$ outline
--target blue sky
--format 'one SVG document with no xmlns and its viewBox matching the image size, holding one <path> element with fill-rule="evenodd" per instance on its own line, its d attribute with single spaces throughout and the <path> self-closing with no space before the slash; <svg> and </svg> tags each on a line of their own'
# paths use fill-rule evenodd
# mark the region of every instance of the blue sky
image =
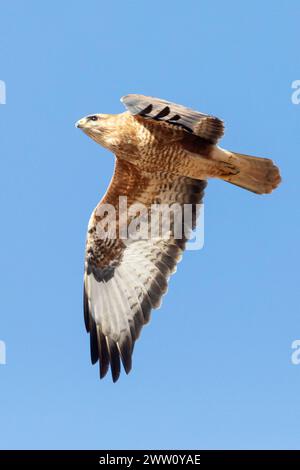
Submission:
<svg viewBox="0 0 300 470">
<path fill-rule="evenodd" d="M 300 448 L 300 366 L 291 364 L 291 342 L 300 338 L 299 309 L 299 239 L 300 105 L 291 104 L 292 82 L 299 79 L 299 26 L 300 6 L 298 0 L 243 3 L 236 1 L 163 1 L 54 2 L 27 1 L 1 2 L 0 77 L 7 85 L 7 103 L 0 106 L 1 260 L 0 339 L 7 344 L 7 365 L 0 365 L 0 447 L 5 449 L 60 448 L 124 448 L 224 448 Z M 76 120 L 92 112 L 122 112 L 120 96 L 132 92 L 153 95 L 181 103 L 224 118 L 227 127 L 222 146 L 244 153 L 272 157 L 282 168 L 283 184 L 274 194 L 260 197 L 219 181 L 211 181 L 205 195 L 205 245 L 202 251 L 186 253 L 160 310 L 153 312 L 152 319 L 135 348 L 133 372 L 113 385 L 110 378 L 99 382 L 97 366 L 90 366 L 88 337 L 84 328 L 82 310 L 82 274 L 86 227 L 90 213 L 106 189 L 113 170 L 113 157 L 73 127 Z"/>
</svg>

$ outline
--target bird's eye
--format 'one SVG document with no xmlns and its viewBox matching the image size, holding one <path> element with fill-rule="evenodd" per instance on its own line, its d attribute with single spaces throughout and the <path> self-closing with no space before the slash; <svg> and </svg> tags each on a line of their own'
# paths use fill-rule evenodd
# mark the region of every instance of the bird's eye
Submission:
<svg viewBox="0 0 300 470">
<path fill-rule="evenodd" d="M 98 119 L 98 117 L 96 116 L 91 116 L 90 119 L 92 121 L 97 121 Z"/>
</svg>

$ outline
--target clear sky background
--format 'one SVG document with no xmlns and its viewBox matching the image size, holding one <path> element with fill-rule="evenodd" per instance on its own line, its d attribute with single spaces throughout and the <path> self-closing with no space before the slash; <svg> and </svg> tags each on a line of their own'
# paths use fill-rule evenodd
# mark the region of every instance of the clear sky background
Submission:
<svg viewBox="0 0 300 470">
<path fill-rule="evenodd" d="M 0 163 L 1 217 L 0 250 L 1 261 L 0 338 L 7 346 L 7 365 L 0 365 L 0 447 L 5 449 L 58 448 L 82 449 L 181 448 L 300 448 L 300 367 L 291 363 L 291 343 L 300 337 L 299 308 L 299 239 L 300 105 L 291 104 L 292 82 L 300 78 L 299 59 L 299 1 L 190 1 L 61 1 L 0 2 L 0 79 L 7 83 L 7 104 L 0 106 Z M 160 309 L 153 312 L 151 324 L 145 328 L 135 348 L 133 372 L 113 385 L 110 376 L 100 382 L 97 367 L 90 364 L 88 336 L 84 328 L 82 309 L 83 257 L 87 222 L 93 208 L 104 193 L 113 172 L 113 156 L 75 129 L 74 121 L 90 113 L 123 111 L 119 98 L 129 92 L 153 95 L 181 103 L 224 118 L 227 127 L 222 146 L 244 153 L 272 157 L 282 168 L 283 184 L 273 195 L 258 196 L 216 180 L 207 187 L 205 202 L 205 245 L 202 251 L 186 252 Z"/>
</svg>

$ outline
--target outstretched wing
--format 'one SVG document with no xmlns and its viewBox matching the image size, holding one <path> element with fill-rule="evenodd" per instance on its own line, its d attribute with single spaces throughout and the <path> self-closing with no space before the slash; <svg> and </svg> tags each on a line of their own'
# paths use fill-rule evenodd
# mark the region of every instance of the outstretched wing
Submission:
<svg viewBox="0 0 300 470">
<path fill-rule="evenodd" d="M 91 358 L 93 364 L 99 359 L 101 378 L 106 374 L 110 366 L 114 382 L 119 378 L 121 361 L 127 374 L 130 371 L 134 344 L 140 333 L 142 326 L 149 321 L 151 309 L 159 307 L 162 296 L 166 291 L 169 277 L 174 271 L 184 249 L 187 235 L 195 225 L 197 214 L 197 205 L 202 199 L 206 182 L 183 177 L 176 177 L 162 173 L 150 174 L 142 173 L 132 164 L 117 158 L 114 175 L 107 192 L 92 214 L 89 224 L 87 237 L 84 282 L 84 309 L 86 329 L 90 334 Z M 164 230 L 157 231 L 149 238 L 149 227 L 157 229 L 153 207 L 172 207 L 173 212 L 170 225 Z M 180 210 L 184 204 L 190 204 L 192 209 L 189 219 Z M 126 220 L 124 195 L 126 199 L 128 219 Z M 132 226 L 137 228 L 135 236 L 132 235 Z M 158 228 L 162 228 L 159 217 Z M 132 210 L 134 204 L 137 211 Z M 116 225 L 112 224 L 115 217 Z"/>
<path fill-rule="evenodd" d="M 194 134 L 214 144 L 224 135 L 224 125 L 223 121 L 216 117 L 201 113 L 180 105 L 153 97 L 135 94 L 130 94 L 121 98 L 121 100 L 132 115 L 138 115 L 148 119 L 153 119 L 157 121 L 167 122 L 186 131 Z"/>
</svg>

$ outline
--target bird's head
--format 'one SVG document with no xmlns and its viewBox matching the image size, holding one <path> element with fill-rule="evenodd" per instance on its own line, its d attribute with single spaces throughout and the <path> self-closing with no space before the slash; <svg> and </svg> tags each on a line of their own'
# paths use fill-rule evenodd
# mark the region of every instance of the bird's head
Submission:
<svg viewBox="0 0 300 470">
<path fill-rule="evenodd" d="M 118 147 L 122 144 L 121 139 L 122 133 L 120 132 L 122 124 L 122 115 L 98 114 L 93 114 L 95 115 L 90 115 L 81 119 L 76 122 L 75 126 L 80 129 L 90 137 L 98 143 L 104 147 L 114 152 L 118 151 Z"/>
</svg>

